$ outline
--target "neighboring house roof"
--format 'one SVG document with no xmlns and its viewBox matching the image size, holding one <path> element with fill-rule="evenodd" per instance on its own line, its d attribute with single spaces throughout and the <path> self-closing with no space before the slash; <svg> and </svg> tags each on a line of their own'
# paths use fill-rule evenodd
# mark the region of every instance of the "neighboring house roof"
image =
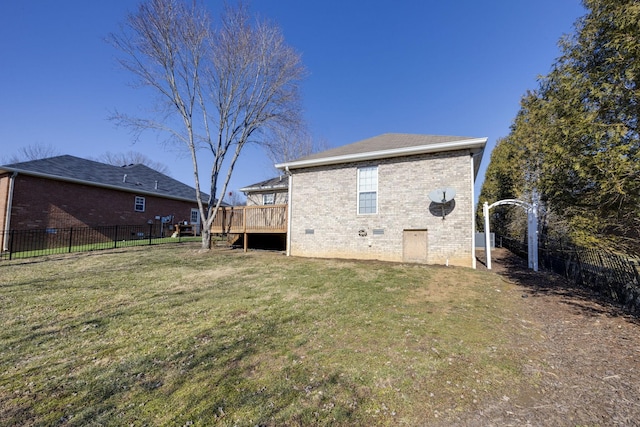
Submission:
<svg viewBox="0 0 640 427">
<path fill-rule="evenodd" d="M 288 190 L 288 178 L 282 175 L 254 184 L 250 185 L 240 189 L 239 191 L 246 193 L 255 192 L 267 191 Z"/>
<path fill-rule="evenodd" d="M 304 157 L 293 161 L 277 164 L 276 169 L 291 169 L 338 164 L 357 161 L 373 160 L 412 155 L 467 149 L 471 150 L 471 154 L 477 154 L 481 158 L 488 138 L 480 138 L 456 136 L 428 135 L 393 133 L 388 133 Z M 477 160 L 475 173 L 477 173 L 480 162 Z"/>
<path fill-rule="evenodd" d="M 181 182 L 141 164 L 134 164 L 120 167 L 67 155 L 0 166 L 0 172 L 4 171 L 50 179 L 119 190 L 144 195 L 149 195 L 185 201 L 196 201 L 195 189 Z M 209 196 L 203 193 L 203 200 L 207 200 Z"/>
</svg>

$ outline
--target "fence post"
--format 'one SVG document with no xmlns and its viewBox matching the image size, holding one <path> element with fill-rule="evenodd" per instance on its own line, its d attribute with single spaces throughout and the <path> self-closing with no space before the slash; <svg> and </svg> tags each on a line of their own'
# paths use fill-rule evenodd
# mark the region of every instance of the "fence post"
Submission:
<svg viewBox="0 0 640 427">
<path fill-rule="evenodd" d="M 68 253 L 71 253 L 72 249 L 73 234 L 73 230 L 72 226 L 69 230 L 69 240 Z"/>
<path fill-rule="evenodd" d="M 636 262 L 632 261 L 629 261 L 630 267 L 631 265 L 631 270 L 633 271 L 636 283 L 636 286 L 640 286 L 640 275 L 637 265 L 636 267 Z"/>
<path fill-rule="evenodd" d="M 118 234 L 118 227 L 116 224 L 114 227 L 114 249 L 117 248 Z"/>
<path fill-rule="evenodd" d="M 149 245 L 153 244 L 152 243 L 152 234 L 153 222 L 149 222 Z M 151 221 L 150 219 L 149 221 Z"/>
<path fill-rule="evenodd" d="M 15 230 L 11 230 L 10 232 L 9 245 L 9 260 L 12 260 L 13 250 L 14 236 Z"/>
</svg>

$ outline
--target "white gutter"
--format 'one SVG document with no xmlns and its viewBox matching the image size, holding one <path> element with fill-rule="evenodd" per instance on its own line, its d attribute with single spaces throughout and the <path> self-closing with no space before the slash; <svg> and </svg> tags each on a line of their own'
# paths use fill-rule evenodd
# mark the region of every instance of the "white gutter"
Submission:
<svg viewBox="0 0 640 427">
<path fill-rule="evenodd" d="M 196 198 L 191 199 L 167 194 L 143 190 L 141 189 L 131 188 L 107 184 L 100 183 L 73 178 L 64 177 L 40 172 L 10 168 L 0 168 L 0 170 L 3 170 L 16 173 L 20 172 L 24 175 L 50 179 L 60 181 L 91 186 L 96 187 L 128 192 L 141 195 L 161 197 L 163 198 L 182 201 L 192 202 L 196 202 Z"/>
<path fill-rule="evenodd" d="M 5 225 L 5 229 L 3 243 L 3 250 L 5 251 L 9 250 L 8 245 L 10 225 L 11 218 L 12 204 L 13 195 L 15 178 L 16 178 L 19 172 L 14 171 L 10 178 L 9 185 L 8 195 L 6 209 Z"/>
<path fill-rule="evenodd" d="M 292 220 L 291 222 L 292 214 L 292 175 L 290 171 L 288 166 L 285 167 L 288 177 L 288 192 L 287 223 L 286 251 L 286 255 L 289 256 L 291 255 L 291 240 Z"/>
<path fill-rule="evenodd" d="M 393 149 L 343 155 L 337 156 L 296 161 L 286 163 L 276 164 L 275 167 L 279 169 L 288 169 L 330 165 L 350 162 L 370 160 L 420 154 L 467 149 L 482 151 L 487 142 L 487 138 L 475 138 L 466 140 L 424 145 L 419 146 L 405 147 Z"/>
<path fill-rule="evenodd" d="M 251 187 L 247 187 L 241 188 L 238 191 L 245 193 L 255 191 L 263 191 L 270 190 L 287 189 L 286 185 L 272 185 L 270 186 Z"/>
</svg>

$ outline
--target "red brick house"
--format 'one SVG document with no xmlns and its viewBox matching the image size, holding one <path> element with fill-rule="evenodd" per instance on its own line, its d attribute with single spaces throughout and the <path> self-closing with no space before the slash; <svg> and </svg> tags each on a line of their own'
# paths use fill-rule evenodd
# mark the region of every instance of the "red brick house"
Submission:
<svg viewBox="0 0 640 427">
<path fill-rule="evenodd" d="M 172 223 L 186 222 L 199 226 L 200 222 L 195 193 L 193 188 L 141 164 L 137 164 L 120 167 L 67 155 L 0 166 L 0 231 L 7 230 L 50 229 L 87 226 L 92 227 L 118 225 L 143 225 L 152 221 L 159 224 L 162 218 L 172 217 Z"/>
</svg>

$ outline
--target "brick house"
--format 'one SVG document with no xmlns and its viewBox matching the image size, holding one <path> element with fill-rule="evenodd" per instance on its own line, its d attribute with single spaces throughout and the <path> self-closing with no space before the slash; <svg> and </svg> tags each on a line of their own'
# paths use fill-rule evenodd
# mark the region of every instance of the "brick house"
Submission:
<svg viewBox="0 0 640 427">
<path fill-rule="evenodd" d="M 287 253 L 293 256 L 370 259 L 453 265 L 475 267 L 475 233 L 474 186 L 487 138 L 402 134 L 384 134 L 375 137 L 277 165 L 275 166 L 289 174 Z M 456 192 L 456 197 L 445 205 L 429 199 L 431 191 L 452 187 Z"/>
<path fill-rule="evenodd" d="M 74 227 L 92 227 L 118 225 L 143 225 L 150 221 L 159 222 L 159 218 L 172 216 L 173 222 L 186 222 L 199 226 L 200 221 L 194 189 L 174 179 L 141 164 L 118 167 L 67 155 L 0 166 L 0 230 L 52 229 Z"/>
<path fill-rule="evenodd" d="M 288 177 L 281 175 L 255 184 L 250 185 L 239 190 L 246 195 L 246 206 L 253 206 L 274 205 L 287 204 L 288 200 Z"/>
</svg>

